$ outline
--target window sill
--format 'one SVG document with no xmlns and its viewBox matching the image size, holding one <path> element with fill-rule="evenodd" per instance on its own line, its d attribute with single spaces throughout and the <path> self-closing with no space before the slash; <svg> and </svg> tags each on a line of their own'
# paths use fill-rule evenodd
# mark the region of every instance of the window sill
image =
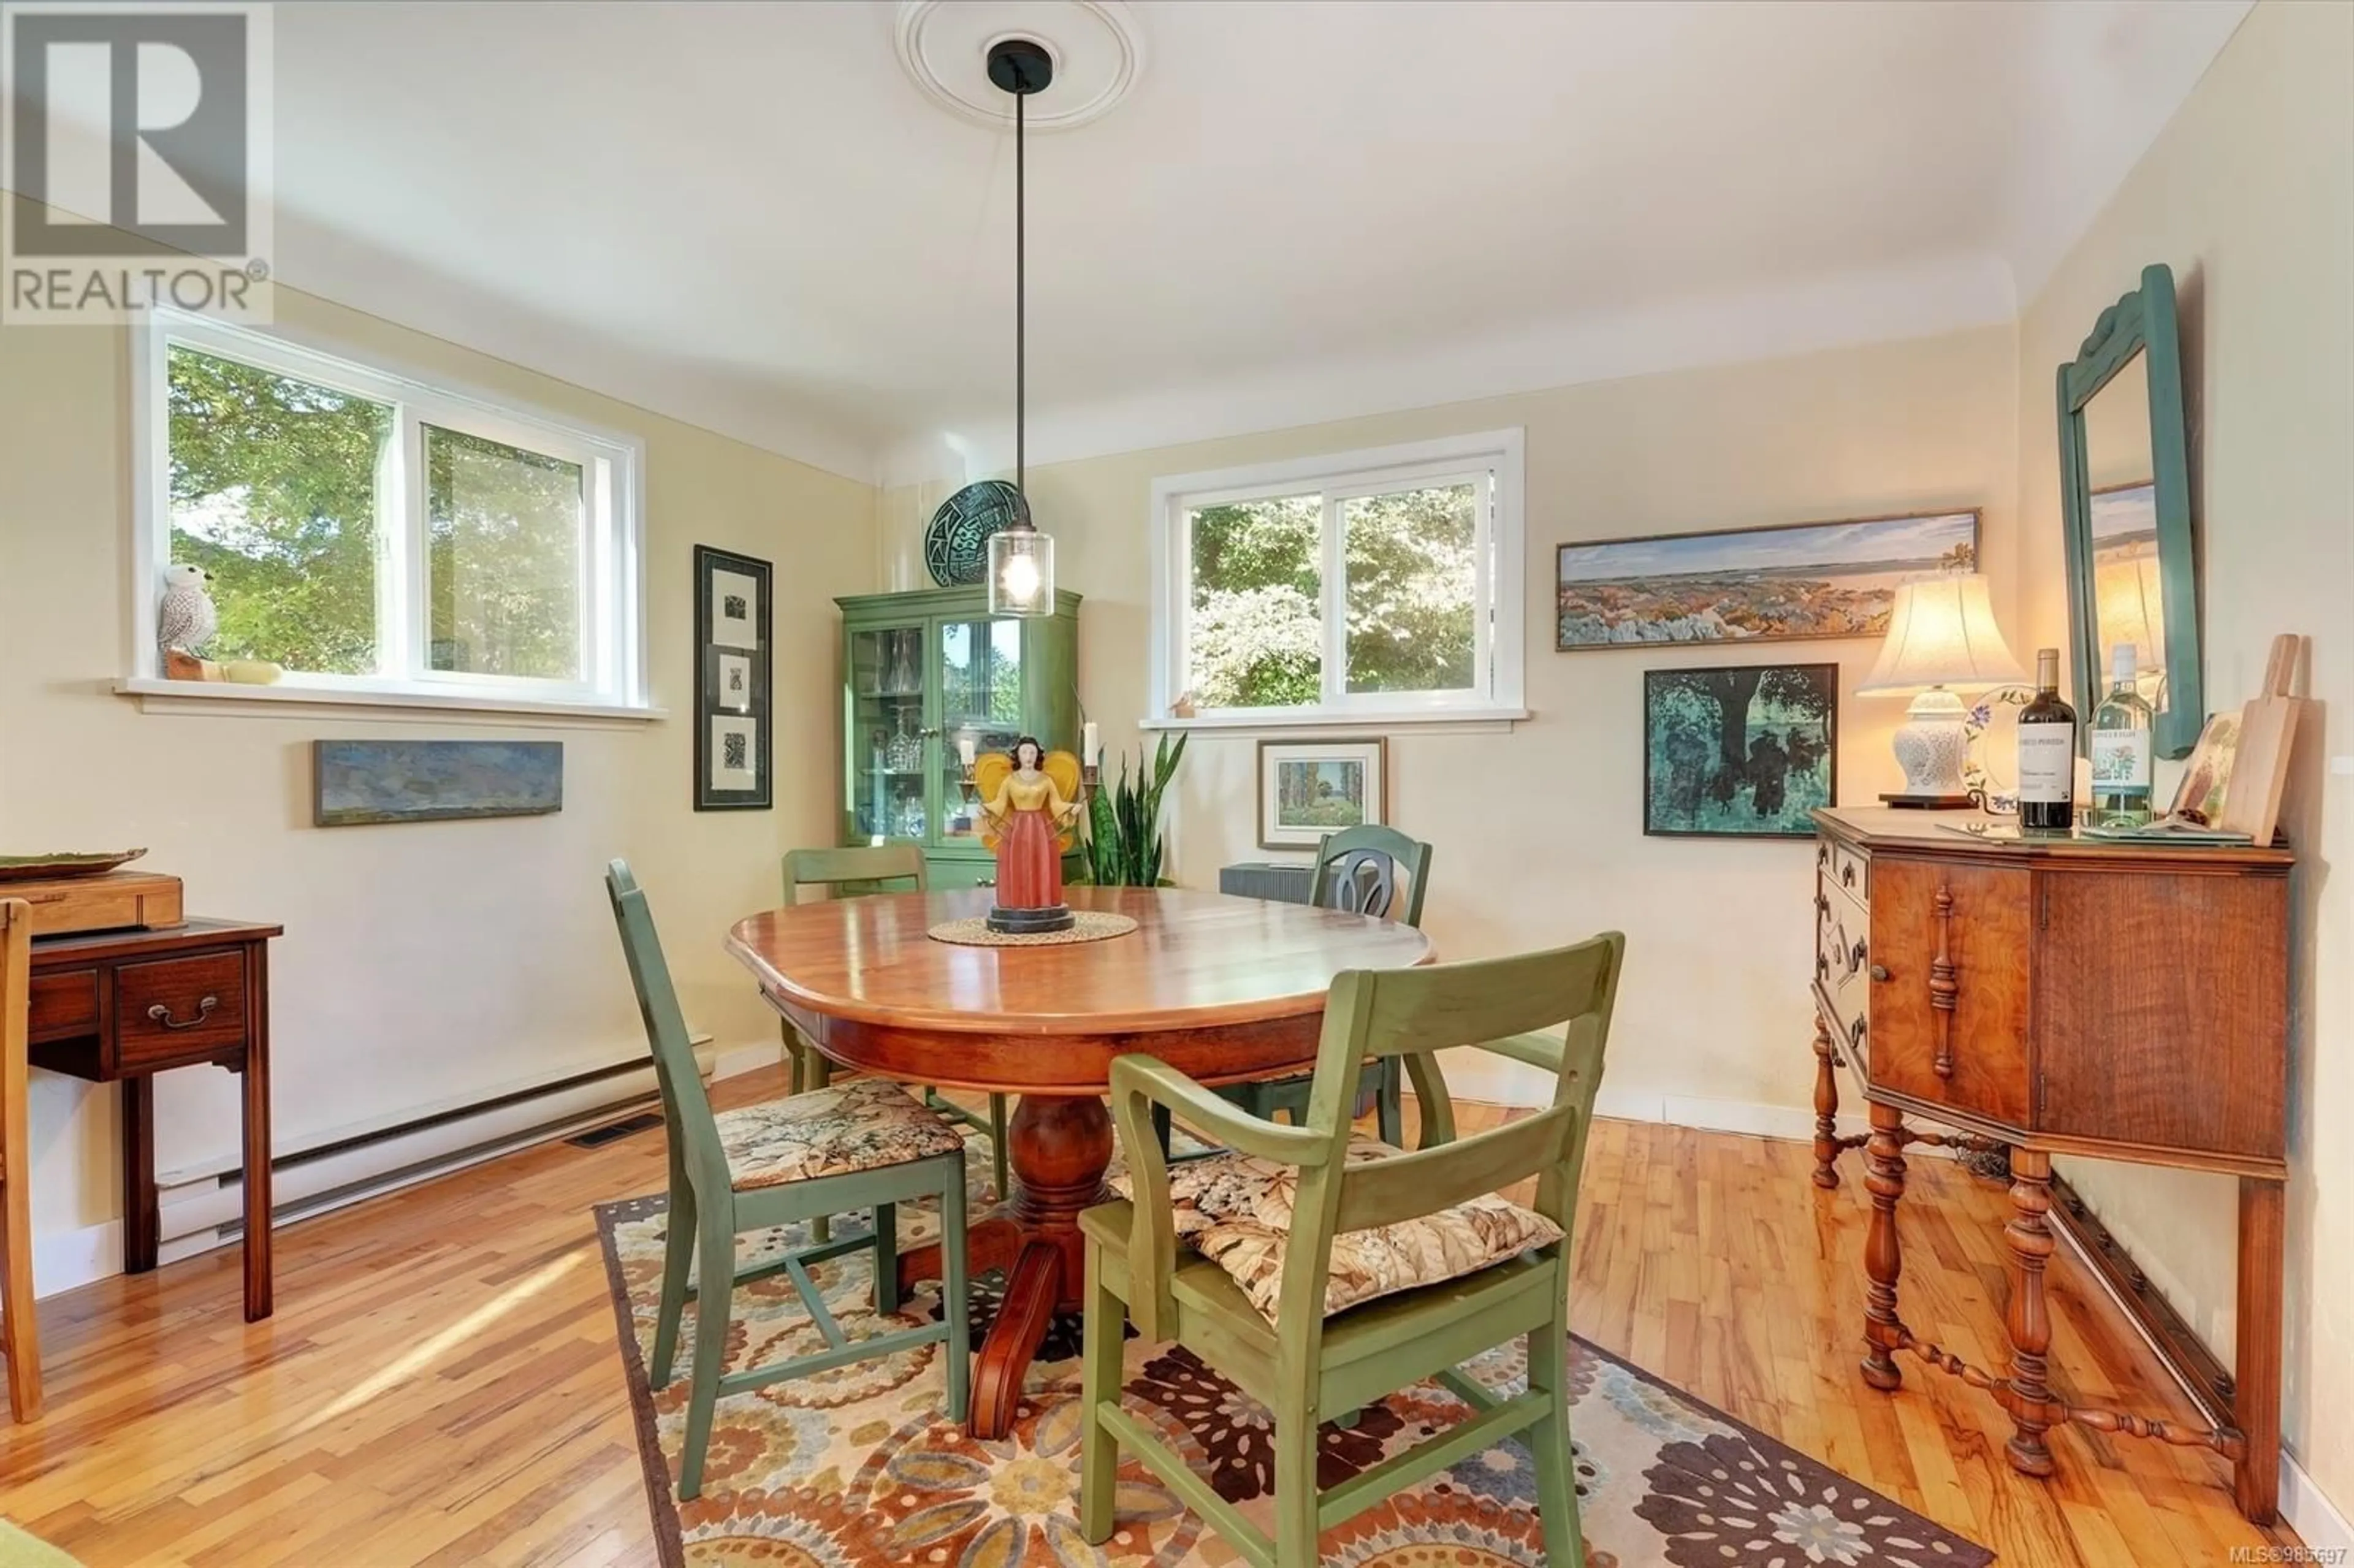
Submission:
<svg viewBox="0 0 2354 1568">
<path fill-rule="evenodd" d="M 116 694 L 137 699 L 143 712 L 240 714 L 259 715 L 281 710 L 292 713 L 323 709 L 362 709 L 385 718 L 445 719 L 453 715 L 476 715 L 484 722 L 510 719 L 529 722 L 567 721 L 601 725 L 658 721 L 668 716 L 662 708 L 395 690 L 332 687 L 288 682 L 266 685 L 175 680 L 143 675 L 116 681 L 111 688 Z"/>
<path fill-rule="evenodd" d="M 1144 731 L 1209 731 L 1270 734 L 1304 731 L 1317 733 L 1348 729 L 1389 731 L 1405 729 L 1463 733 L 1509 733 L 1514 725 L 1533 716 L 1525 707 L 1500 705 L 1435 710 L 1383 710 L 1356 713 L 1324 711 L 1305 712 L 1296 715 L 1254 714 L 1214 714 L 1185 717 L 1146 718 L 1138 726 Z"/>
</svg>

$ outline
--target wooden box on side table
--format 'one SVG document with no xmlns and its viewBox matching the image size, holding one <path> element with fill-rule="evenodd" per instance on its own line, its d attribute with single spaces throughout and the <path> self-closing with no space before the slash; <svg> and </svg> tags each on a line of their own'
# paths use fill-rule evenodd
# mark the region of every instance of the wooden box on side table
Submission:
<svg viewBox="0 0 2354 1568">
<path fill-rule="evenodd" d="M 1866 1382 L 1886 1391 L 1900 1386 L 1895 1353 L 1906 1351 L 1995 1394 L 2015 1421 L 2008 1453 L 2014 1468 L 2041 1477 L 2052 1471 L 2045 1433 L 2061 1423 L 2214 1449 L 2234 1462 L 2237 1501 L 2250 1520 L 2270 1523 L 2277 1499 L 2288 987 L 2288 852 L 2087 842 L 1977 840 L 1945 825 L 1986 819 L 1886 810 L 1818 810 L 1816 926 L 1817 1185 L 1836 1186 L 1838 1154 L 1862 1143 L 1873 1213 L 1866 1250 Z M 2235 1377 L 2220 1381 L 2185 1365 L 2175 1336 L 2152 1336 L 2213 1425 L 2204 1430 L 2069 1402 L 2048 1385 L 2043 1268 L 2052 1250 L 2051 1159 L 2056 1151 L 2236 1175 L 2241 1191 Z M 2010 1148 L 2011 1372 L 1995 1377 L 1914 1336 L 1896 1311 L 1902 1257 L 1895 1224 L 1911 1142 Z M 1870 1107 L 1869 1138 L 1839 1137 L 1837 1064 L 1854 1071 Z M 1958 1130 L 1936 1134 L 1907 1126 L 1908 1114 Z"/>
<path fill-rule="evenodd" d="M 182 885 L 178 877 L 141 872 L 119 871 L 95 875 L 16 880 L 0 885 L 5 896 L 24 899 L 31 906 L 34 935 L 45 937 L 111 929 L 171 927 L 183 924 Z"/>
</svg>

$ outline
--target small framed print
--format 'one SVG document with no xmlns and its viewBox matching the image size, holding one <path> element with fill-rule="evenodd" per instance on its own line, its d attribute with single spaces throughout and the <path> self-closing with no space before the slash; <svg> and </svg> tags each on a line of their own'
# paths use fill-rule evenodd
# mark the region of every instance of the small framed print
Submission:
<svg viewBox="0 0 2354 1568">
<path fill-rule="evenodd" d="M 1267 849 L 1315 848 L 1326 834 L 1350 827 L 1385 821 L 1386 740 L 1372 740 L 1262 741 L 1258 745 L 1259 843 Z"/>
<path fill-rule="evenodd" d="M 709 575 L 705 596 L 711 627 L 710 641 L 716 646 L 757 652 L 764 644 L 765 613 L 763 608 L 769 581 L 766 563 L 750 563 L 740 557 L 730 557 L 741 564 L 760 566 L 760 573 L 755 575 L 728 567 L 714 567 Z"/>
<path fill-rule="evenodd" d="M 771 648 L 771 567 L 767 562 L 700 545 L 695 550 L 696 695 L 695 804 L 696 810 L 768 810 L 772 804 L 770 710 Z"/>
<path fill-rule="evenodd" d="M 705 783 L 707 792 L 718 795 L 758 789 L 762 781 L 758 753 L 761 736 L 759 724 L 749 718 L 718 715 L 710 718 Z"/>
<path fill-rule="evenodd" d="M 716 705 L 723 710 L 735 713 L 749 713 L 751 706 L 752 686 L 752 660 L 747 655 L 721 652 L 717 656 Z"/>
</svg>

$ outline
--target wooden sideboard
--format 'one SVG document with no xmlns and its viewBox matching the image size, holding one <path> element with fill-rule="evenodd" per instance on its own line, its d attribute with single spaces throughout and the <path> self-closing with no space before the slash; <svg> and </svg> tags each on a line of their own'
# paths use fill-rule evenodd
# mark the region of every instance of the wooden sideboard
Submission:
<svg viewBox="0 0 2354 1568">
<path fill-rule="evenodd" d="M 2237 1504 L 2250 1520 L 2269 1524 L 2275 1514 L 2279 1460 L 2288 972 L 2288 851 L 1975 838 L 1950 826 L 2002 821 L 1968 813 L 1847 809 L 1817 810 L 1815 1183 L 1835 1187 L 1839 1154 L 1861 1145 L 1872 1212 L 1865 1251 L 1865 1382 L 1885 1392 L 1898 1388 L 1903 1351 L 1995 1395 L 2014 1419 L 2008 1458 L 2023 1474 L 2052 1473 L 2046 1432 L 2060 1423 L 2212 1449 L 2233 1461 Z M 2236 1361 L 2222 1391 L 2184 1379 L 2213 1425 L 2201 1428 L 2070 1402 L 2049 1385 L 2044 1266 L 2052 1250 L 2051 1164 L 2054 1152 L 2145 1162 L 2236 1175 L 2240 1183 Z M 1905 1188 L 1904 1148 L 1914 1143 L 2009 1150 L 2010 1372 L 1999 1376 L 1914 1335 L 1898 1311 L 1902 1252 L 1895 1219 Z M 1869 1134 L 1839 1135 L 1837 1066 L 1850 1068 L 1869 1106 Z M 1951 1130 L 1918 1130 L 1908 1115 Z"/>
<path fill-rule="evenodd" d="M 45 938 L 33 941 L 29 1009 L 30 1059 L 34 1065 L 97 1082 L 120 1082 L 122 1103 L 123 1238 L 125 1272 L 143 1273 L 157 1266 L 158 1221 L 154 1155 L 153 1075 L 170 1068 L 211 1064 L 242 1075 L 244 1316 L 250 1322 L 272 1312 L 268 945 L 282 927 L 193 917 L 181 926 Z"/>
</svg>

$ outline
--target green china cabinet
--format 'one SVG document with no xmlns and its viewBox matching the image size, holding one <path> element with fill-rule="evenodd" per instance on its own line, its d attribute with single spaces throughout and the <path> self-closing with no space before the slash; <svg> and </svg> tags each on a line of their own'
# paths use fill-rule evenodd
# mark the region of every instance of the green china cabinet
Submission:
<svg viewBox="0 0 2354 1568">
<path fill-rule="evenodd" d="M 979 752 L 1007 749 L 1021 734 L 1035 735 L 1049 749 L 1076 750 L 1080 738 L 1076 669 L 1078 594 L 1058 590 L 1054 616 L 1030 619 L 990 615 L 985 585 L 842 598 L 842 843 L 913 842 L 923 850 L 932 887 L 952 888 L 993 883 L 996 863 L 980 841 L 977 807 L 962 798 L 958 737 L 969 732 Z"/>
</svg>

